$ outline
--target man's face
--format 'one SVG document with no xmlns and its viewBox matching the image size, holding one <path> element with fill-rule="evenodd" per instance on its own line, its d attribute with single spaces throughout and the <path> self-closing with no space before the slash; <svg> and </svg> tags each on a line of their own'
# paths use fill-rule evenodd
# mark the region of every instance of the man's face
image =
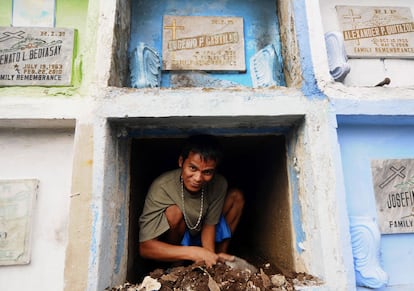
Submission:
<svg viewBox="0 0 414 291">
<path fill-rule="evenodd" d="M 206 160 L 202 159 L 201 155 L 197 153 L 190 152 L 188 156 L 184 161 L 182 157 L 179 158 L 179 165 L 182 169 L 182 177 L 185 188 L 190 192 L 199 192 L 204 184 L 208 183 L 213 177 L 215 172 L 216 166 L 216 160 Z"/>
</svg>

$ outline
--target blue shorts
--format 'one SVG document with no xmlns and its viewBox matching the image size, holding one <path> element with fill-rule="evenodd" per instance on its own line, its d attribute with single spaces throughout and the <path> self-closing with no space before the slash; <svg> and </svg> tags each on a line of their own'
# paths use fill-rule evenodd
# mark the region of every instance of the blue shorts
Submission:
<svg viewBox="0 0 414 291">
<path fill-rule="evenodd" d="M 220 242 L 226 239 L 232 238 L 231 237 L 231 231 L 223 215 L 222 215 L 217 225 L 216 224 L 216 229 L 215 242 Z M 201 246 L 201 234 L 194 236 L 191 235 L 188 229 L 186 229 L 183 238 L 181 242 L 181 245 L 186 246 Z"/>
</svg>

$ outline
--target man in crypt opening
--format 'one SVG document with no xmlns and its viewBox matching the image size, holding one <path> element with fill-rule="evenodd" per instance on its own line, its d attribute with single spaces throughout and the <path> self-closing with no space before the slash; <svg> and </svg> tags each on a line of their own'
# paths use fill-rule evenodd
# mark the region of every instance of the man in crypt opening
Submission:
<svg viewBox="0 0 414 291">
<path fill-rule="evenodd" d="M 237 188 L 228 189 L 227 179 L 216 171 L 222 156 L 221 147 L 215 137 L 208 135 L 195 135 L 188 138 L 178 159 L 179 168 L 165 173 L 154 180 L 147 194 L 143 210 L 139 220 L 140 229 L 139 236 L 139 250 L 142 257 L 148 259 L 167 262 L 187 261 L 198 262 L 204 261 L 208 267 L 214 265 L 219 261 L 234 260 L 234 256 L 227 254 L 230 238 L 236 229 L 241 217 L 244 205 L 244 198 L 242 192 Z"/>
</svg>

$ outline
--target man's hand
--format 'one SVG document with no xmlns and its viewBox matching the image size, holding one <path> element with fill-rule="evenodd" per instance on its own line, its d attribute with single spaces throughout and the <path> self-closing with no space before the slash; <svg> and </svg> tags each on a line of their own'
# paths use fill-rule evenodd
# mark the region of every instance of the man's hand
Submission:
<svg viewBox="0 0 414 291">
<path fill-rule="evenodd" d="M 145 258 L 163 261 L 167 261 L 190 260 L 196 262 L 200 262 L 204 261 L 207 266 L 210 267 L 214 265 L 219 261 L 225 262 L 226 261 L 234 261 L 234 256 L 225 253 L 221 253 L 217 254 L 213 251 L 206 248 L 195 246 L 182 246 L 174 245 L 159 241 L 154 239 L 140 243 L 140 255 Z"/>
<path fill-rule="evenodd" d="M 204 261 L 208 268 L 216 264 L 220 261 L 221 262 L 230 261 L 234 261 L 235 257 L 231 255 L 225 253 L 221 253 L 217 254 L 206 249 L 201 247 L 191 247 L 194 255 L 193 261 L 198 262 Z"/>
<path fill-rule="evenodd" d="M 204 261 L 208 268 L 216 264 L 219 260 L 219 255 L 205 248 L 201 247 L 188 247 L 191 248 L 192 254 L 192 260 L 195 262 L 200 262 Z"/>
<path fill-rule="evenodd" d="M 219 256 L 219 260 L 222 262 L 230 261 L 231 262 L 235 260 L 235 256 L 225 253 L 219 253 L 218 256 Z"/>
</svg>

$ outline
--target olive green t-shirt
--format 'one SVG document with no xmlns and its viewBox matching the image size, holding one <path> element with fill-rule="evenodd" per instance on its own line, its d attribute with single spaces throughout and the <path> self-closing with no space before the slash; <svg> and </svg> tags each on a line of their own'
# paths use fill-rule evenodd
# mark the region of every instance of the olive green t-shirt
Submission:
<svg viewBox="0 0 414 291">
<path fill-rule="evenodd" d="M 158 177 L 152 184 L 147 195 L 142 213 L 139 220 L 140 227 L 139 240 L 141 242 L 156 238 L 158 237 L 169 229 L 169 225 L 165 215 L 165 209 L 172 205 L 177 205 L 183 212 L 182 189 L 180 179 L 181 169 L 177 169 L 165 173 Z M 227 190 L 227 180 L 221 175 L 216 173 L 212 180 L 204 187 L 204 200 L 202 220 L 197 230 L 190 230 L 191 235 L 195 235 L 200 232 L 202 224 L 214 225 L 218 223 L 222 211 L 223 205 Z M 201 205 L 201 193 L 197 194 L 191 194 L 184 189 L 185 214 L 192 226 L 196 225 L 199 216 Z"/>
</svg>

